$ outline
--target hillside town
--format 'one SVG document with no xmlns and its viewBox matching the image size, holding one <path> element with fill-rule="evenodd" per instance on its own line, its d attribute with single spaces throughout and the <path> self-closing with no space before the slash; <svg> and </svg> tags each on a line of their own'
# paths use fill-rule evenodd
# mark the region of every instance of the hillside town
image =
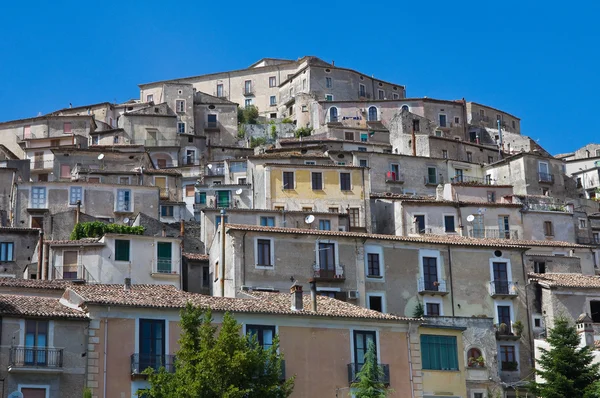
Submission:
<svg viewBox="0 0 600 398">
<path fill-rule="evenodd" d="M 582 346 L 589 346 L 600 363 L 600 144 L 590 144 L 571 153 L 551 154 L 521 129 L 521 119 L 509 112 L 466 99 L 411 98 L 402 84 L 388 81 L 309 55 L 294 60 L 263 58 L 244 69 L 139 84 L 139 97 L 123 103 L 70 104 L 45 115 L 0 122 L 0 391 L 23 391 L 24 398 L 78 398 L 88 388 L 94 398 L 135 397 L 149 386 L 145 368 L 173 370 L 180 332 L 180 310 L 190 303 L 211 310 L 216 324 L 229 312 L 266 347 L 277 334 L 285 361 L 282 377 L 295 375 L 294 397 L 347 397 L 365 360 L 368 343 L 373 342 L 393 397 L 516 398 L 532 379 L 539 352 L 558 316 L 576 324 Z"/>
</svg>

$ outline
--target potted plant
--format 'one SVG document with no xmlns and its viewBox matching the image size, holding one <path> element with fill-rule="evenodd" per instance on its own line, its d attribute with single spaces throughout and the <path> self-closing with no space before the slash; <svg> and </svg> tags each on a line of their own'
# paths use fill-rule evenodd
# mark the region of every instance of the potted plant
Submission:
<svg viewBox="0 0 600 398">
<path fill-rule="evenodd" d="M 520 337 L 522 335 L 524 328 L 524 327 L 523 323 L 519 320 L 520 321 L 516 321 L 513 325 L 514 330 L 516 335 Z"/>
<path fill-rule="evenodd" d="M 468 366 L 471 367 L 483 367 L 484 365 L 484 358 L 481 356 L 477 357 L 469 357 L 468 360 Z"/>
<path fill-rule="evenodd" d="M 498 330 L 499 334 L 507 334 L 507 324 L 505 323 L 500 323 L 498 326 Z"/>
</svg>

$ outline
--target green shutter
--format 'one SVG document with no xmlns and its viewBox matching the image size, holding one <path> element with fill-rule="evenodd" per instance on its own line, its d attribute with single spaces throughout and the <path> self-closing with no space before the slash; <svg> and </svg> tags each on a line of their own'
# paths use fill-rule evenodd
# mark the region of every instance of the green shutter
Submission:
<svg viewBox="0 0 600 398">
<path fill-rule="evenodd" d="M 428 370 L 458 370 L 457 338 L 454 336 L 421 335 L 421 344 L 422 368 Z"/>
<path fill-rule="evenodd" d="M 160 273 L 171 273 L 172 249 L 172 244 L 169 242 L 157 242 L 157 255 L 158 259 L 157 266 L 157 271 Z"/>
<path fill-rule="evenodd" d="M 115 260 L 118 261 L 130 261 L 130 241 L 128 240 L 115 240 Z"/>
</svg>

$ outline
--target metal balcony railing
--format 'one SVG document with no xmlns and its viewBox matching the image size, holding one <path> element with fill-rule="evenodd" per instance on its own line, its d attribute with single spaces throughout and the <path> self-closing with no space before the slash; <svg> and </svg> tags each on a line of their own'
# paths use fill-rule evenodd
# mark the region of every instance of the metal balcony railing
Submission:
<svg viewBox="0 0 600 398">
<path fill-rule="evenodd" d="M 492 228 L 476 229 L 470 228 L 468 231 L 468 237 L 473 238 L 482 238 L 505 239 L 519 240 L 518 230 L 511 229 L 509 230 L 502 230 L 498 228 Z"/>
<path fill-rule="evenodd" d="M 488 178 L 484 178 L 476 177 L 461 175 L 457 175 L 451 179 L 451 183 L 455 184 L 476 185 L 495 185 L 495 181 Z"/>
<path fill-rule="evenodd" d="M 385 174 L 385 181 L 388 182 L 404 182 L 404 175 L 402 172 L 398 172 L 388 171 Z"/>
<path fill-rule="evenodd" d="M 539 203 L 523 202 L 523 210 L 528 211 L 526 210 L 535 211 L 550 211 L 559 212 L 572 213 L 572 206 L 567 205 L 560 203 Z"/>
<path fill-rule="evenodd" d="M 253 87 L 251 86 L 244 86 L 243 89 L 243 94 L 247 96 L 248 95 L 253 95 L 254 93 Z"/>
<path fill-rule="evenodd" d="M 552 174 L 541 172 L 538 173 L 539 178 L 539 182 L 550 183 L 554 183 L 554 175 Z"/>
<path fill-rule="evenodd" d="M 583 245 L 600 245 L 600 239 L 596 239 L 588 237 L 577 237 L 576 240 L 577 243 Z"/>
<path fill-rule="evenodd" d="M 418 278 L 418 291 L 421 293 L 426 292 L 431 293 L 429 292 L 447 293 L 446 285 L 446 281 L 442 279 L 443 280 L 435 280 L 422 278 Z"/>
<path fill-rule="evenodd" d="M 225 175 L 225 169 L 224 164 L 220 163 L 221 164 L 212 164 L 211 167 L 206 166 L 205 171 L 205 175 L 208 176 L 221 176 Z"/>
<path fill-rule="evenodd" d="M 172 259 L 169 257 L 159 257 L 157 260 L 157 267 L 156 272 L 158 273 L 169 274 L 173 273 L 172 268 Z"/>
<path fill-rule="evenodd" d="M 517 289 L 517 285 L 515 282 L 504 280 L 495 280 L 489 282 L 490 288 L 490 294 L 492 297 L 499 296 L 517 296 L 518 292 Z"/>
<path fill-rule="evenodd" d="M 346 279 L 345 278 L 344 265 L 340 264 L 335 265 L 328 265 L 321 267 L 315 261 L 312 266 L 313 273 L 313 277 L 319 279 L 338 280 L 342 281 Z"/>
<path fill-rule="evenodd" d="M 43 347 L 28 347 L 20 346 L 18 347 L 11 347 L 9 357 L 9 366 L 13 368 L 25 368 L 29 367 L 42 368 L 63 368 L 63 349 Z"/>
<path fill-rule="evenodd" d="M 141 354 L 131 354 L 131 374 L 137 375 L 142 374 L 144 370 L 150 368 L 157 371 L 161 368 L 165 368 L 168 373 L 173 373 L 175 370 L 175 359 L 176 359 L 174 355 L 163 355 Z"/>
<path fill-rule="evenodd" d="M 348 373 L 348 382 L 351 384 L 357 382 L 357 376 L 360 371 L 364 365 L 364 364 L 355 363 L 351 363 L 347 365 Z M 377 364 L 382 367 L 383 372 L 382 379 L 377 381 L 383 382 L 388 387 L 390 383 L 390 372 L 388 364 Z"/>
</svg>

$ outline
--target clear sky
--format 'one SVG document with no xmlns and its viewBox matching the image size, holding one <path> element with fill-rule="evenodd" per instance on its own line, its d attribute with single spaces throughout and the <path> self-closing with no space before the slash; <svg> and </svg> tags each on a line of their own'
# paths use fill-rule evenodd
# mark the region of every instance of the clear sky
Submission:
<svg viewBox="0 0 600 398">
<path fill-rule="evenodd" d="M 552 153 L 568 152 L 593 141 L 600 143 L 598 128 L 593 122 L 599 110 L 600 50 L 598 20 L 600 2 L 513 1 L 315 1 L 311 0 L 267 2 L 255 1 L 153 1 L 85 2 L 5 0 L 0 13 L 0 121 L 29 117 L 65 107 L 108 101 L 119 102 L 140 97 L 137 84 L 246 67 L 262 57 L 296 58 L 306 55 L 315 55 L 327 61 L 406 86 L 408 96 L 448 99 L 464 98 L 498 108 L 522 118 L 522 133 L 531 136 Z"/>
</svg>

